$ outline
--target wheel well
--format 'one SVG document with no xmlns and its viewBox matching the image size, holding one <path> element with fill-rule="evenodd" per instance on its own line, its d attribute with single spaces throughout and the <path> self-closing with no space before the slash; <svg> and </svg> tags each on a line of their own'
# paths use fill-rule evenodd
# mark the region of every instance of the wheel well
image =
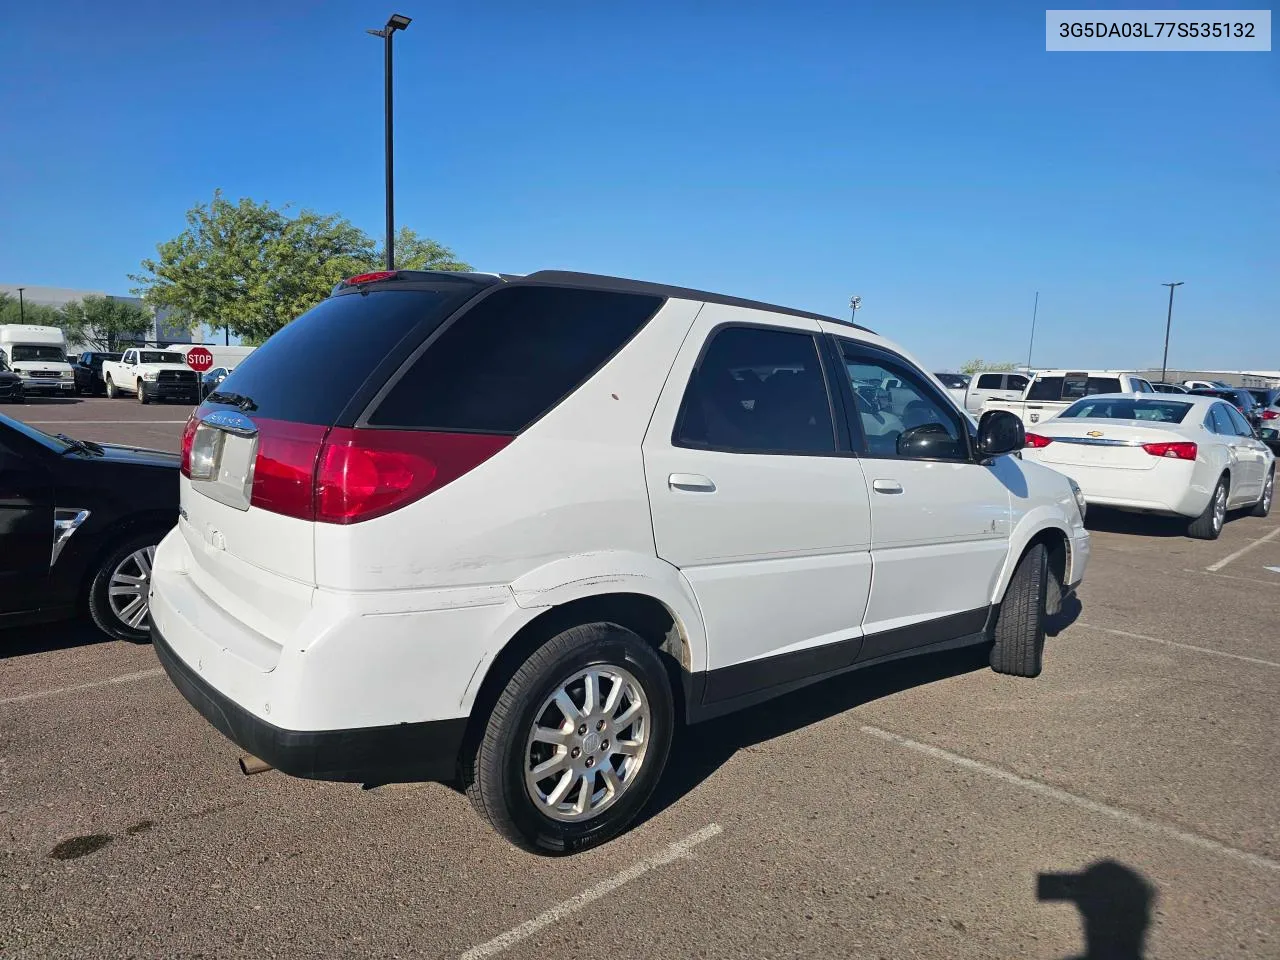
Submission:
<svg viewBox="0 0 1280 960">
<path fill-rule="evenodd" d="M 540 614 L 518 631 L 497 655 L 487 671 L 475 697 L 463 746 L 463 757 L 479 743 L 493 707 L 511 677 L 535 650 L 566 629 L 583 624 L 603 622 L 612 623 L 634 632 L 660 652 L 671 678 L 678 716 L 683 716 L 683 687 L 679 677 L 681 670 L 690 668 L 690 656 L 687 638 L 674 615 L 662 602 L 645 594 L 618 593 L 586 597 L 553 607 Z"/>
<path fill-rule="evenodd" d="M 172 529 L 176 522 L 169 513 L 162 511 L 151 511 L 141 514 L 136 514 L 120 519 L 98 536 L 99 544 L 86 565 L 82 575 L 76 603 L 82 607 L 88 603 L 88 591 L 101 563 L 126 538 L 146 532 L 159 531 L 161 538 Z"/>
<path fill-rule="evenodd" d="M 1034 535 L 1023 550 L 1023 555 L 1037 544 L 1044 544 L 1048 552 L 1049 569 L 1056 578 L 1059 584 L 1065 586 L 1066 582 L 1069 545 L 1067 537 L 1062 531 L 1055 528 L 1047 528 Z"/>
</svg>

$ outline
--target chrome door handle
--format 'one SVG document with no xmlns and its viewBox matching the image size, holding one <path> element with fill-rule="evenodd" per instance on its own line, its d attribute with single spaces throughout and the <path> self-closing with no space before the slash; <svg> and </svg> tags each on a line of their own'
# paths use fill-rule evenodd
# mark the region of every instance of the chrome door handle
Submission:
<svg viewBox="0 0 1280 960">
<path fill-rule="evenodd" d="M 904 489 L 898 481 L 889 479 L 877 479 L 873 480 L 872 487 L 875 492 L 886 494 L 900 494 L 904 492 Z"/>
<path fill-rule="evenodd" d="M 674 473 L 669 475 L 668 484 L 671 489 L 693 492 L 714 492 L 717 488 L 712 480 L 702 475 L 682 473 Z"/>
</svg>

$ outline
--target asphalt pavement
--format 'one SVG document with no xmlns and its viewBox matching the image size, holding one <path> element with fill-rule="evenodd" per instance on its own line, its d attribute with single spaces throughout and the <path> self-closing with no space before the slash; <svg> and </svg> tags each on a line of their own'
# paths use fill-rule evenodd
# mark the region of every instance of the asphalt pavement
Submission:
<svg viewBox="0 0 1280 960">
<path fill-rule="evenodd" d="M 150 648 L 105 641 L 82 622 L 0 633 L 0 957 L 559 957 L 1171 958 L 1280 957 L 1280 518 L 1234 517 L 1217 542 L 1190 541 L 1175 523 L 1099 513 L 1090 518 L 1094 551 L 1085 586 L 1055 623 L 1040 679 L 996 677 L 975 652 L 960 652 L 856 673 L 680 734 L 667 775 L 640 826 L 604 847 L 566 859 L 544 859 L 516 851 L 487 829 L 461 795 L 441 785 L 353 786 L 239 773 L 239 752 L 186 704 L 163 675 Z M 176 449 L 188 408 L 91 399 L 0 409 L 71 436 Z"/>
</svg>

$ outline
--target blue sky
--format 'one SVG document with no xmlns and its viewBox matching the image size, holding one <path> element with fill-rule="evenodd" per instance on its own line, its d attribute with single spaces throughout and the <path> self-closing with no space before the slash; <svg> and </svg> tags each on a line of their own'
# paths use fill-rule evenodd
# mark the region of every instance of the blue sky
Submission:
<svg viewBox="0 0 1280 960">
<path fill-rule="evenodd" d="M 480 269 L 522 272 L 552 266 L 654 279 L 841 314 L 852 292 L 864 297 L 860 321 L 901 342 L 938 370 L 975 358 L 1024 361 L 1034 292 L 1040 292 L 1036 364 L 1159 365 L 1169 280 L 1180 280 L 1169 364 L 1190 367 L 1280 367 L 1280 53 L 1046 54 L 1043 4 L 729 2 L 722 0 L 635 3 L 394 0 L 415 23 L 396 39 L 397 221 L 444 241 Z M 384 23 L 389 2 L 60 3 L 55 10 L 12 0 L 0 39 L 0 281 L 126 291 L 139 260 L 183 227 L 183 211 L 220 187 L 229 194 L 343 214 L 374 235 L 382 230 L 382 46 L 363 30 Z"/>
</svg>

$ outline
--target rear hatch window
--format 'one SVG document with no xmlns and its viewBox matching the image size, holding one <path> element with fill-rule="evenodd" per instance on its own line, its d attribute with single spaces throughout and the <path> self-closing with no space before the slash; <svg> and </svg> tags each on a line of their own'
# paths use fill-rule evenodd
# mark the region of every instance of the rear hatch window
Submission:
<svg viewBox="0 0 1280 960">
<path fill-rule="evenodd" d="M 437 289 L 378 289 L 368 292 L 344 294 L 329 298 L 272 336 L 268 341 L 245 358 L 210 397 L 211 402 L 227 401 L 234 406 L 241 397 L 253 404 L 241 406 L 255 417 L 326 426 L 333 424 L 381 362 L 388 359 L 397 345 L 420 324 L 419 340 L 446 319 L 450 313 L 482 288 L 480 283 L 459 278 L 459 282 L 442 281 Z"/>
</svg>

